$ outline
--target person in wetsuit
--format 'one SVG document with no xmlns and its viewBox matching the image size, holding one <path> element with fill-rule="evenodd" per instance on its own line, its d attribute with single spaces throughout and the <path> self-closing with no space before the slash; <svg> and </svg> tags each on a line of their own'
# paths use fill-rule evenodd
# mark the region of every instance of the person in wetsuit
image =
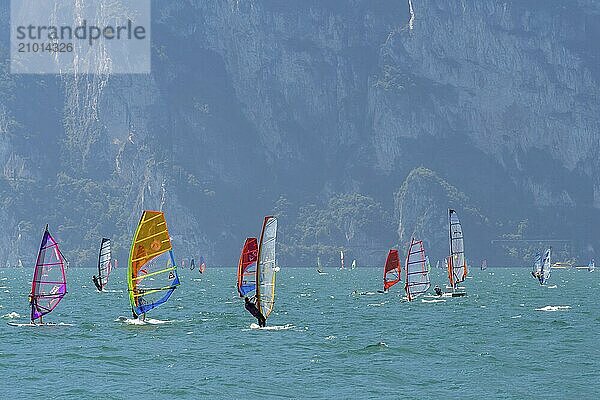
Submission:
<svg viewBox="0 0 600 400">
<path fill-rule="evenodd" d="M 98 291 L 102 291 L 102 287 L 100 283 L 100 281 L 94 274 L 93 279 L 93 281 L 95 285 L 98 290 Z"/>
<path fill-rule="evenodd" d="M 442 296 L 442 292 L 441 288 L 437 285 L 434 288 L 435 294 L 438 296 Z"/>
<path fill-rule="evenodd" d="M 266 325 L 266 320 L 265 318 L 260 311 L 256 306 L 254 302 L 252 302 L 247 296 L 244 298 L 245 302 L 245 309 L 253 315 L 258 321 L 259 326 L 261 327 L 265 327 Z"/>
</svg>

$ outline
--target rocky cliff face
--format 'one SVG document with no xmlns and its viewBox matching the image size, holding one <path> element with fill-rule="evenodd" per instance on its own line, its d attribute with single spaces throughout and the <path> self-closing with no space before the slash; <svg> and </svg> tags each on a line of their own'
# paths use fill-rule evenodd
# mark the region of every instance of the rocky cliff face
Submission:
<svg viewBox="0 0 600 400">
<path fill-rule="evenodd" d="M 331 207 L 330 200 L 343 193 L 359 193 L 384 209 L 377 217 L 381 232 L 356 232 L 371 250 L 356 250 L 361 265 L 383 263 L 386 248 L 399 243 L 403 250 L 410 235 L 423 236 L 433 257 L 443 257 L 446 251 L 445 213 L 448 206 L 459 211 L 472 260 L 487 256 L 491 264 L 522 263 L 531 251 L 531 239 L 559 241 L 564 256 L 591 257 L 598 247 L 597 228 L 600 218 L 599 104 L 600 52 L 595 43 L 600 35 L 600 7 L 596 1 L 449 1 L 435 0 L 299 2 L 259 1 L 189 1 L 153 2 L 152 74 L 131 76 L 90 75 L 38 76 L 11 75 L 8 71 L 8 32 L 2 32 L 0 78 L 0 212 L 11 246 L 0 247 L 0 261 L 32 260 L 44 223 L 53 224 L 66 250 L 83 264 L 93 263 L 100 236 L 111 236 L 121 259 L 126 256 L 129 238 L 143 208 L 164 209 L 180 256 L 202 253 L 214 263 L 234 264 L 244 237 L 257 234 L 264 213 L 279 212 L 288 234 L 282 237 L 284 265 L 312 258 L 285 241 L 310 236 L 305 252 L 315 251 L 314 235 L 293 235 L 295 228 L 306 233 L 320 226 L 307 226 L 304 206 Z M 313 222 L 327 227 L 339 218 L 329 209 Z M 3 5 L 0 20 L 8 25 L 8 5 Z M 381 258 L 373 248 L 373 234 L 381 245 Z M 282 196 L 291 201 L 277 205 Z"/>
</svg>

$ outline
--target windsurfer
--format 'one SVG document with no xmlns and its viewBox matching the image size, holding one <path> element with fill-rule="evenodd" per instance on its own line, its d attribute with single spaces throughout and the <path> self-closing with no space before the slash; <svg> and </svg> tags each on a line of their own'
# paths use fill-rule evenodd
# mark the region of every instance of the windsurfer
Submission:
<svg viewBox="0 0 600 400">
<path fill-rule="evenodd" d="M 259 326 L 261 327 L 265 327 L 266 325 L 266 320 L 258 308 L 256 307 L 255 302 L 251 301 L 247 296 L 244 298 L 245 302 L 245 309 L 253 315 L 258 321 Z"/>
<path fill-rule="evenodd" d="M 30 294 L 29 297 L 29 303 L 33 308 L 34 306 L 34 300 L 33 295 Z M 39 317 L 39 324 L 43 324 L 43 319 L 42 321 L 43 316 L 41 314 Z M 32 318 L 31 323 L 35 325 L 36 324 L 34 318 L 33 320 Z"/>
<path fill-rule="evenodd" d="M 93 281 L 95 285 L 98 290 L 98 291 L 102 291 L 102 287 L 98 278 L 94 275 L 93 277 Z"/>
<path fill-rule="evenodd" d="M 442 294 L 443 294 L 441 289 L 437 284 L 434 288 L 434 289 L 436 296 L 442 296 Z"/>
</svg>

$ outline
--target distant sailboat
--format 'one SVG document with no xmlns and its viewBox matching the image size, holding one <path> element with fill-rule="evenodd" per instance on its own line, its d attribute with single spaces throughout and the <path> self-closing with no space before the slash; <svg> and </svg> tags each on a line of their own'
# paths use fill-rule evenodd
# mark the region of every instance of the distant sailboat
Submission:
<svg viewBox="0 0 600 400">
<path fill-rule="evenodd" d="M 406 273 L 405 278 L 405 287 L 406 297 L 409 302 L 426 292 L 430 288 L 429 270 L 426 256 L 422 241 L 418 241 L 412 238 L 411 243 L 408 250 L 405 268 Z"/>
<path fill-rule="evenodd" d="M 590 272 L 593 272 L 595 268 L 595 263 L 594 259 L 591 259 L 587 265 L 582 265 L 574 267 L 578 270 L 586 270 Z"/>
<path fill-rule="evenodd" d="M 340 252 L 340 270 L 343 270 L 344 268 L 344 253 L 342 249 Z"/>
<path fill-rule="evenodd" d="M 351 269 L 355 269 L 356 267 L 356 261 L 355 258 L 352 262 L 351 267 Z"/>
<path fill-rule="evenodd" d="M 194 258 L 191 258 L 190 265 L 190 270 L 192 270 L 192 272 L 195 268 L 196 267 L 195 260 Z"/>
<path fill-rule="evenodd" d="M 451 292 L 444 294 L 449 297 L 457 297 L 464 296 L 466 293 L 463 287 L 459 287 L 458 284 L 464 281 L 468 274 L 468 270 L 464 253 L 464 242 L 461 224 L 455 210 L 449 208 L 448 212 L 449 230 L 449 240 L 450 254 L 446 260 L 446 265 L 448 272 L 449 285 L 447 288 L 451 290 Z"/>
<path fill-rule="evenodd" d="M 171 242 L 164 214 L 163 212 L 145 210 L 142 215 L 133 239 L 129 258 L 127 278 L 130 301 L 133 317 L 144 319 L 147 312 L 166 302 L 180 283 Z"/>
<path fill-rule="evenodd" d="M 39 324 L 43 324 L 43 316 L 53 311 L 67 293 L 65 266 L 65 259 L 60 250 L 58 244 L 51 235 L 46 225 L 39 251 L 33 276 L 31 292 L 29 299 L 31 307 L 31 324 L 36 324 L 35 320 L 39 319 Z"/>
<path fill-rule="evenodd" d="M 572 267 L 573 266 L 573 262 L 571 261 L 567 261 L 563 262 L 556 262 L 553 264 L 551 266 L 552 269 L 568 269 Z"/>
<path fill-rule="evenodd" d="M 485 258 L 483 261 L 482 259 L 481 269 L 482 271 L 487 269 L 487 261 Z"/>
<path fill-rule="evenodd" d="M 103 291 L 108 283 L 109 276 L 113 269 L 113 265 L 111 249 L 111 243 L 110 239 L 106 238 L 102 238 L 100 247 L 97 267 L 98 275 L 93 277 L 93 281 L 99 291 Z M 115 262 L 116 265 L 116 259 Z"/>
<path fill-rule="evenodd" d="M 277 219 L 272 216 L 267 216 L 264 220 L 263 226 L 259 242 L 258 253 L 258 260 L 256 270 L 256 306 L 260 311 L 266 321 L 274 308 L 275 294 L 276 271 L 279 269 L 276 263 L 276 252 Z"/>
<path fill-rule="evenodd" d="M 317 271 L 320 275 L 324 275 L 328 273 L 324 271 L 321 264 L 320 259 L 321 258 L 317 257 Z"/>
<path fill-rule="evenodd" d="M 401 278 L 401 266 L 397 249 L 390 249 L 388 253 L 384 267 L 383 274 L 383 292 L 387 293 L 389 289 L 399 282 Z"/>
<path fill-rule="evenodd" d="M 256 237 L 247 238 L 242 249 L 238 265 L 237 282 L 237 288 L 239 296 L 243 297 L 247 296 L 256 290 L 256 270 L 258 251 L 258 243 Z"/>
</svg>

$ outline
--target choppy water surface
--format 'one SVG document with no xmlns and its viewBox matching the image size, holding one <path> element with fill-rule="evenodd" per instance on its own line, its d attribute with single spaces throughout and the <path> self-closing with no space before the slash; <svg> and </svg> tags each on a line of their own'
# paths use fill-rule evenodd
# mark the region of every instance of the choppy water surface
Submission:
<svg viewBox="0 0 600 400">
<path fill-rule="evenodd" d="M 119 316 L 130 317 L 124 269 L 116 269 L 110 288 L 121 292 L 97 293 L 90 279 L 95 270 L 71 268 L 68 272 L 69 293 L 55 311 L 44 321 L 68 323 L 74 326 L 28 328 L 7 326 L 6 321 L 28 322 L 29 311 L 27 301 L 32 270 L 26 269 L 0 269 L 0 352 L 1 398 L 50 397 L 119 399 L 133 396 L 153 398 L 238 398 L 283 396 L 293 398 L 556 398 L 600 398 L 597 379 L 600 374 L 600 315 L 597 308 L 600 296 L 600 271 L 555 270 L 547 287 L 540 287 L 526 269 L 493 269 L 473 272 L 473 278 L 466 281 L 468 296 L 437 303 L 402 303 L 397 295 L 402 285 L 395 286 L 390 294 L 352 295 L 353 290 L 375 293 L 381 284 L 381 269 L 363 268 L 343 271 L 329 270 L 328 275 L 319 276 L 314 269 L 283 268 L 278 275 L 276 307 L 268 322 L 272 326 L 294 325 L 286 330 L 249 330 L 253 318 L 246 312 L 234 288 L 235 268 L 210 268 L 200 277 L 197 271 L 179 270 L 182 283 L 168 303 L 154 310 L 149 316 L 169 323 L 154 325 L 131 325 L 118 320 Z M 444 272 L 436 269 L 432 282 L 444 284 Z"/>
</svg>

